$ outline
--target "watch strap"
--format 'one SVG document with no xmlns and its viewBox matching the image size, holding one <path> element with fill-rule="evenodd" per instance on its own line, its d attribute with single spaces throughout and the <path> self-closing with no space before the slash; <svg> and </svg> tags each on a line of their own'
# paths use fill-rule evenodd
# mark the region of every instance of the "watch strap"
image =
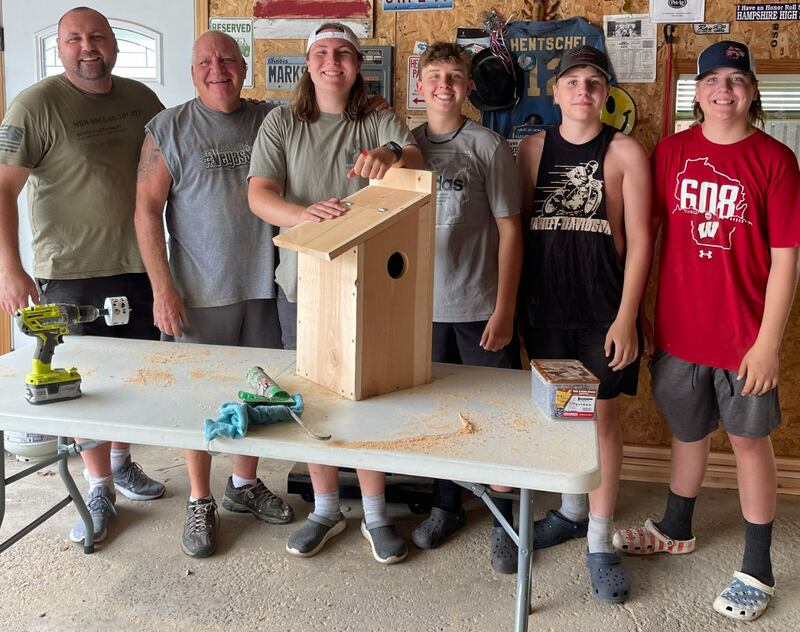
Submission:
<svg viewBox="0 0 800 632">
<path fill-rule="evenodd" d="M 395 158 L 395 162 L 399 161 L 402 156 L 403 149 L 399 144 L 393 141 L 389 141 L 382 146 L 390 150 L 394 154 Z"/>
</svg>

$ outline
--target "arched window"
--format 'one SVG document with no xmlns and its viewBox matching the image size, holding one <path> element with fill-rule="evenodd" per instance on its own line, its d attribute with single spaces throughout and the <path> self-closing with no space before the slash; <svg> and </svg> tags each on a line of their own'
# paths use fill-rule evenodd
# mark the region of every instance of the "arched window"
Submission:
<svg viewBox="0 0 800 632">
<path fill-rule="evenodd" d="M 119 51 L 116 64 L 114 68 L 114 74 L 148 83 L 162 83 L 162 49 L 161 34 L 137 24 L 111 18 L 109 21 L 118 43 Z M 53 25 L 37 34 L 37 50 L 39 62 L 37 70 L 40 79 L 62 73 L 63 68 L 57 54 L 56 40 L 57 36 L 57 25 Z"/>
</svg>

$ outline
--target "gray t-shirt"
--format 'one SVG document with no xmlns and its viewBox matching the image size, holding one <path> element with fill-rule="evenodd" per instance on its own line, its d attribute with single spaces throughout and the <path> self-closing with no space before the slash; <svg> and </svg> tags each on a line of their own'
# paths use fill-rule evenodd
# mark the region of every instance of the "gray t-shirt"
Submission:
<svg viewBox="0 0 800 632">
<path fill-rule="evenodd" d="M 495 219 L 517 215 L 520 211 L 520 192 L 516 167 L 511 150 L 503 137 L 469 119 L 453 139 L 453 132 L 441 135 L 426 134 L 426 123 L 412 131 L 429 169 L 437 173 L 437 208 L 433 321 L 438 322 L 471 322 L 488 320 L 494 311 L 497 293 L 499 236 Z"/>
<path fill-rule="evenodd" d="M 283 197 L 289 202 L 306 207 L 316 202 L 334 197 L 344 198 L 367 185 L 368 179 L 358 178 L 346 179 L 346 173 L 355 163 L 361 151 L 374 148 L 393 140 L 402 146 L 416 144 L 409 130 L 391 111 L 371 112 L 356 122 L 347 121 L 337 114 L 320 114 L 320 119 L 312 123 L 304 122 L 295 117 L 289 107 L 281 106 L 273 111 L 266 117 L 255 142 L 249 175 L 273 180 L 282 186 Z M 280 262 L 276 271 L 276 281 L 291 302 L 296 302 L 297 284 L 297 260 L 295 251 L 280 249 Z"/>
<path fill-rule="evenodd" d="M 0 164 L 30 168 L 28 183 L 28 212 L 32 230 L 33 276 L 46 279 L 82 279 L 145 272 L 137 246 L 134 224 L 136 173 L 146 122 L 164 108 L 152 90 L 137 81 L 113 75 L 111 92 L 103 94 L 91 94 L 82 91 L 59 74 L 43 80 L 20 93 L 10 106 L 0 128 Z"/>
<path fill-rule="evenodd" d="M 187 307 L 196 308 L 225 306 L 249 300 L 275 298 L 273 227 L 249 211 L 247 195 L 247 173 L 250 167 L 252 144 L 267 113 L 273 106 L 242 101 L 242 106 L 231 114 L 208 109 L 198 98 L 184 104 L 159 113 L 146 126 L 162 154 L 173 181 L 167 202 L 166 219 L 169 236 L 169 262 L 174 281 Z"/>
</svg>

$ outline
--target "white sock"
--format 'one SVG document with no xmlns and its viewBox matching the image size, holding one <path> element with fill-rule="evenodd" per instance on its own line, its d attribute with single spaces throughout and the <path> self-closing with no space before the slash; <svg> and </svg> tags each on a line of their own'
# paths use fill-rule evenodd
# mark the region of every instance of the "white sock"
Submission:
<svg viewBox="0 0 800 632">
<path fill-rule="evenodd" d="M 99 477 L 95 477 L 89 476 L 88 480 L 89 482 L 89 491 L 90 493 L 96 488 L 103 485 L 107 487 L 110 491 L 112 496 L 115 496 L 115 489 L 113 481 L 113 476 L 109 475 L 110 476 Z"/>
<path fill-rule="evenodd" d="M 249 479 L 242 478 L 233 473 L 232 476 L 232 482 L 235 488 L 239 488 L 243 487 L 247 485 L 255 485 L 257 482 L 257 478 Z"/>
<path fill-rule="evenodd" d="M 111 448 L 110 452 L 111 456 L 111 468 L 112 472 L 119 470 L 124 464 L 127 458 L 130 454 L 130 448 L 119 449 Z"/>
<path fill-rule="evenodd" d="M 562 501 L 561 507 L 558 512 L 569 520 L 575 522 L 586 520 L 589 513 L 588 498 L 586 494 L 573 494 L 563 493 L 561 497 Z"/>
<path fill-rule="evenodd" d="M 193 503 L 199 500 L 212 500 L 213 496 L 212 495 L 208 495 L 201 498 L 196 498 L 192 496 L 189 497 L 189 501 Z"/>
<path fill-rule="evenodd" d="M 371 496 L 363 495 L 362 497 L 364 520 L 367 526 L 379 521 L 383 521 L 387 519 L 385 497 L 384 493 L 379 495 Z"/>
<path fill-rule="evenodd" d="M 338 490 L 328 493 L 314 493 L 314 509 L 313 513 L 317 515 L 332 521 L 338 521 L 341 513 L 339 501 L 339 492 Z"/>
<path fill-rule="evenodd" d="M 612 535 L 613 517 L 605 518 L 597 517 L 589 514 L 589 520 L 587 536 L 587 541 L 589 553 L 613 553 L 614 549 L 612 543 Z"/>
</svg>

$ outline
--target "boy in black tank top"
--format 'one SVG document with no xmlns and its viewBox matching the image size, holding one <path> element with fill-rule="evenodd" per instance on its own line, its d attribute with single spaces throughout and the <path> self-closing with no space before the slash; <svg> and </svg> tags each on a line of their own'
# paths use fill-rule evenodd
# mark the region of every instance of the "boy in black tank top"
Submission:
<svg viewBox="0 0 800 632">
<path fill-rule="evenodd" d="M 637 328 L 638 310 L 651 259 L 650 222 L 650 176 L 648 159 L 643 147 L 635 140 L 600 122 L 600 113 L 608 95 L 611 76 L 607 55 L 592 47 L 584 46 L 566 52 L 560 61 L 553 95 L 562 112 L 562 124 L 525 139 L 519 146 L 518 158 L 523 194 L 523 223 L 526 230 L 525 258 L 520 289 L 521 322 L 529 357 L 579 359 L 601 380 L 596 411 L 601 471 L 601 487 L 589 494 L 589 509 L 584 495 L 562 495 L 562 507 L 535 524 L 534 548 L 542 548 L 588 534 L 587 562 L 593 595 L 602 601 L 623 602 L 628 598 L 630 582 L 611 543 L 613 514 L 617 493 L 622 456 L 618 395 L 636 395 L 640 345 Z"/>
</svg>

